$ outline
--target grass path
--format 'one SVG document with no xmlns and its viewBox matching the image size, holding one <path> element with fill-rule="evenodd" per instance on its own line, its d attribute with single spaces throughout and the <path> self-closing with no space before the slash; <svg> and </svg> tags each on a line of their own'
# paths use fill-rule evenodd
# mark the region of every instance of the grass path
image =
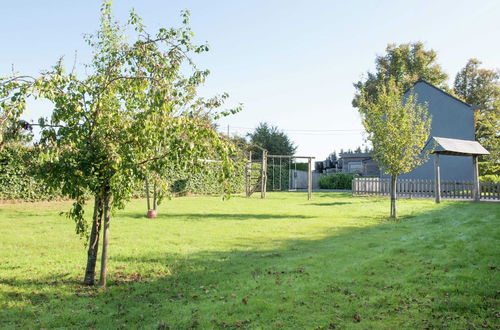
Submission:
<svg viewBox="0 0 500 330">
<path fill-rule="evenodd" d="M 135 200 L 113 217 L 111 227 L 109 288 L 104 291 L 80 286 L 85 264 L 85 248 L 74 232 L 74 225 L 58 213 L 68 209 L 69 202 L 0 204 L 0 328 L 18 328 L 80 327 L 85 328 L 247 328 L 251 329 L 284 328 L 310 329 L 345 328 L 453 328 L 498 327 L 500 318 L 499 296 L 500 290 L 500 204 L 445 201 L 438 206 L 429 200 L 400 200 L 398 204 L 401 221 L 396 223 L 387 220 L 388 199 L 356 198 L 340 193 L 315 193 L 311 202 L 301 193 L 270 193 L 267 200 L 247 199 L 238 195 L 224 202 L 217 197 L 185 197 L 163 202 L 158 219 L 146 219 L 144 201 Z"/>
</svg>

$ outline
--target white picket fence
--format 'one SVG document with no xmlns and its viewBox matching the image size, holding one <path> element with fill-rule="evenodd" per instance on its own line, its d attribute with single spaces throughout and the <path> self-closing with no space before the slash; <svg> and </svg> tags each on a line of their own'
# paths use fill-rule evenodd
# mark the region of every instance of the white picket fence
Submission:
<svg viewBox="0 0 500 330">
<path fill-rule="evenodd" d="M 433 180 L 403 179 L 397 179 L 396 188 L 398 197 L 413 198 L 435 198 L 434 191 L 435 187 Z M 375 195 L 390 196 L 390 179 L 374 178 L 355 178 L 352 182 L 352 193 L 358 195 Z M 441 181 L 441 198 L 454 199 L 473 199 L 473 182 L 447 181 Z M 480 200 L 500 200 L 500 183 L 480 183 Z"/>
</svg>

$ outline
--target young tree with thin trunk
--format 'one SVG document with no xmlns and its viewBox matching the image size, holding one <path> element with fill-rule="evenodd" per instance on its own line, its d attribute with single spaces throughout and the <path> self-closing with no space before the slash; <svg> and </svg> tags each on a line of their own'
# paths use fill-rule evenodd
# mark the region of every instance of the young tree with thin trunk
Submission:
<svg viewBox="0 0 500 330">
<path fill-rule="evenodd" d="M 228 193 L 231 188 L 229 178 L 235 174 L 235 148 L 229 139 L 217 133 L 212 123 L 221 116 L 236 112 L 240 109 L 216 112 L 228 95 L 204 99 L 197 96 L 197 87 L 204 82 L 209 72 L 197 68 L 190 57 L 208 51 L 208 45 L 193 45 L 188 12 L 182 12 L 183 25 L 176 29 L 161 28 L 153 35 L 147 32 L 139 17 L 132 10 L 125 28 L 113 19 L 110 2 L 104 2 L 101 9 L 100 30 L 85 39 L 93 49 L 93 59 L 86 67 L 83 79 L 74 72 L 66 73 L 62 61 L 39 77 L 15 76 L 4 78 L 0 95 L 8 95 L 1 105 L 8 109 L 23 109 L 27 97 L 43 98 L 53 105 L 51 118 L 38 120 L 42 129 L 39 147 L 42 152 L 44 178 L 50 185 L 60 188 L 63 194 L 75 200 L 68 215 L 75 220 L 77 233 L 88 238 L 88 257 L 84 280 L 87 285 L 94 285 L 99 242 L 102 235 L 101 267 L 99 284 L 105 287 L 112 211 L 123 207 L 137 188 L 136 182 L 143 182 L 149 173 L 162 173 L 172 167 L 197 169 L 203 167 L 202 160 L 210 157 L 220 160 L 221 168 L 217 175 Z M 94 196 L 94 208 L 89 236 L 87 220 L 84 215 L 84 207 L 88 195 Z M 169 178 L 156 174 L 155 182 L 164 194 L 168 188 Z M 127 42 L 126 36 L 133 36 L 134 42 Z"/>
<path fill-rule="evenodd" d="M 397 194 L 396 190 L 397 176 L 409 172 L 416 167 L 422 164 L 426 159 L 427 153 L 423 149 L 430 136 L 431 119 L 426 105 L 417 103 L 416 95 L 409 93 L 405 97 L 395 82 L 392 80 L 386 85 L 379 86 L 375 98 L 369 98 L 366 93 L 361 92 L 359 100 L 359 111 L 361 115 L 363 124 L 367 133 L 367 138 L 373 146 L 373 156 L 382 167 L 386 173 L 391 175 L 391 197 L 390 216 L 396 219 L 396 202 Z"/>
</svg>

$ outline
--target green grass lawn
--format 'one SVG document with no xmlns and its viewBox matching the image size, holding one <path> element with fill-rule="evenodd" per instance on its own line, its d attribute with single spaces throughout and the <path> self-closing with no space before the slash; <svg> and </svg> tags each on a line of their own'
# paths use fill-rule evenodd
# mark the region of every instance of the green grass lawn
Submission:
<svg viewBox="0 0 500 330">
<path fill-rule="evenodd" d="M 398 202 L 400 222 L 388 221 L 389 203 L 387 199 L 353 197 L 339 193 L 315 193 L 309 202 L 304 193 L 269 193 L 266 200 L 236 196 L 225 202 L 217 197 L 186 197 L 163 202 L 157 219 L 145 219 L 145 200 L 135 200 L 112 218 L 109 269 L 109 286 L 106 290 L 81 286 L 86 258 L 83 242 L 74 233 L 74 224 L 58 213 L 69 208 L 70 202 L 0 204 L 0 328 L 47 328 L 51 327 L 118 328 L 294 328 L 321 329 L 336 328 L 451 328 L 498 327 L 500 323 L 500 204 L 445 201 L 438 205 L 430 200 L 402 200 Z"/>
</svg>

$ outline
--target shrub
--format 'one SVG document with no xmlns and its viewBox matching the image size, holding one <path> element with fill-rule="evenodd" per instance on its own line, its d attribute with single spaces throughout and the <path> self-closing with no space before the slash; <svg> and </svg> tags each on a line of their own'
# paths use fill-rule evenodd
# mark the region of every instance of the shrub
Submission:
<svg viewBox="0 0 500 330">
<path fill-rule="evenodd" d="M 42 170 L 38 164 L 36 150 L 30 147 L 22 146 L 4 147 L 0 152 L 0 200 L 22 200 L 26 201 L 49 200 L 58 199 L 62 198 L 60 191 L 50 190 L 37 176 Z M 188 170 L 166 174 L 172 179 L 172 183 L 170 187 L 170 192 L 178 196 L 185 195 L 189 193 L 198 194 L 221 194 L 224 190 L 215 173 L 220 170 L 217 164 L 210 164 L 201 172 L 193 173 Z M 237 193 L 245 191 L 244 163 L 238 167 L 238 175 L 233 178 L 231 184 L 234 188 L 232 193 Z M 133 197 L 145 197 L 145 182 L 134 182 L 134 192 Z"/>
<path fill-rule="evenodd" d="M 485 176 L 488 175 L 494 175 L 499 176 L 500 174 L 500 165 L 497 161 L 497 163 L 489 161 L 483 161 L 478 163 L 479 168 L 479 172 Z"/>
<path fill-rule="evenodd" d="M 480 182 L 496 183 L 500 183 L 500 175 L 482 175 L 484 176 L 480 176 Z"/>
<path fill-rule="evenodd" d="M 336 174 L 328 174 L 320 176 L 319 181 L 319 187 L 322 189 L 337 189 L 350 190 L 352 187 L 352 181 L 355 176 L 354 174 L 342 173 L 338 173 Z"/>
<path fill-rule="evenodd" d="M 188 179 L 176 179 L 172 184 L 170 188 L 170 191 L 175 194 L 180 195 L 184 195 L 187 193 Z"/>
<path fill-rule="evenodd" d="M 39 165 L 36 152 L 32 147 L 15 145 L 6 147 L 0 150 L 0 200 L 11 200 L 18 199 L 28 201 L 57 199 L 61 197 L 60 193 L 49 189 L 40 179 L 36 177 L 36 173 L 39 169 Z"/>
<path fill-rule="evenodd" d="M 292 167 L 292 169 L 296 169 L 298 171 L 308 171 L 308 163 L 296 163 L 291 165 Z"/>
</svg>

